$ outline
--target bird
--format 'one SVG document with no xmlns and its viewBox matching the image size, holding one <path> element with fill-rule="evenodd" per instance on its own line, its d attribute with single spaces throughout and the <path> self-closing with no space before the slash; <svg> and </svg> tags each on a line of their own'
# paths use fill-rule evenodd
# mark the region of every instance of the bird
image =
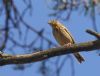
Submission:
<svg viewBox="0 0 100 76">
<path fill-rule="evenodd" d="M 71 34 L 67 28 L 61 23 L 57 20 L 49 20 L 48 23 L 51 27 L 52 28 L 52 32 L 54 37 L 61 47 L 62 46 L 66 45 L 70 46 L 75 43 L 75 42 Z M 83 57 L 81 56 L 79 52 L 75 53 L 73 53 L 73 54 L 80 64 L 81 63 L 84 61 L 85 61 Z"/>
</svg>

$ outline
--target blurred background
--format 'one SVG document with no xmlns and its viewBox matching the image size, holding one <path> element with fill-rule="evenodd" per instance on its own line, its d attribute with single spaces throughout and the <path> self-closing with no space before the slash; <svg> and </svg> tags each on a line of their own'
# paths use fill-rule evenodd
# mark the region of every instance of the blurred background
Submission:
<svg viewBox="0 0 100 76">
<path fill-rule="evenodd" d="M 95 40 L 96 38 L 86 33 L 86 29 L 91 29 L 99 33 L 100 31 L 100 23 L 99 19 L 100 11 L 100 0 L 0 0 L 0 51 L 4 52 L 5 53 L 14 55 L 19 54 L 26 54 L 44 50 L 55 47 L 59 46 L 52 34 L 52 30 L 48 23 L 49 20 L 56 19 L 60 21 L 62 23 L 68 28 L 72 35 L 75 40 L 76 43 L 86 42 L 88 41 Z M 81 64 L 79 64 L 73 55 L 65 55 L 57 57 L 55 57 L 45 60 L 39 62 L 26 64 L 12 65 L 1 66 L 0 69 L 0 75 L 2 76 L 6 76 L 10 75 L 19 76 L 23 75 L 24 76 L 72 76 L 100 76 L 100 68 L 98 67 L 100 63 L 99 53 L 98 49 L 94 51 L 90 52 L 81 52 L 81 55 L 85 58 L 85 62 Z"/>
</svg>

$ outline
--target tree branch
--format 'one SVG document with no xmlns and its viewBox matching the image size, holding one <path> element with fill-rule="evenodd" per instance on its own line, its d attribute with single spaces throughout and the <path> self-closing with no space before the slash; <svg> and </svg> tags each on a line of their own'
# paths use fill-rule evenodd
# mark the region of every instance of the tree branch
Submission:
<svg viewBox="0 0 100 76">
<path fill-rule="evenodd" d="M 100 39 L 100 34 L 99 34 L 96 32 L 89 29 L 87 29 L 86 32 L 92 35 L 93 35 L 98 39 Z"/>
<path fill-rule="evenodd" d="M 86 52 L 95 50 L 100 49 L 100 40 L 94 40 L 96 41 L 91 41 L 83 43 L 76 44 L 72 44 L 72 46 L 68 47 L 63 46 L 61 47 L 53 48 L 46 50 L 37 52 L 30 54 L 18 55 L 14 55 L 16 56 L 5 54 L 1 54 L 0 61 L 0 66 L 11 64 L 22 64 L 34 62 L 40 61 L 50 58 L 57 56 L 68 54 L 71 54 L 77 52 L 81 52 L 85 51 Z M 74 50 L 76 51 L 73 51 Z"/>
</svg>

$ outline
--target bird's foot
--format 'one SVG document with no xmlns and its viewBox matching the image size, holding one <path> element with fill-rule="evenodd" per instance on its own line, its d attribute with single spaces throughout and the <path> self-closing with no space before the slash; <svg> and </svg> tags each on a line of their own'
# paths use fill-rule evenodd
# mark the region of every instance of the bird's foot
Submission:
<svg viewBox="0 0 100 76">
<path fill-rule="evenodd" d="M 72 46 L 72 43 L 67 43 L 69 44 L 65 44 L 64 47 L 68 47 Z"/>
</svg>

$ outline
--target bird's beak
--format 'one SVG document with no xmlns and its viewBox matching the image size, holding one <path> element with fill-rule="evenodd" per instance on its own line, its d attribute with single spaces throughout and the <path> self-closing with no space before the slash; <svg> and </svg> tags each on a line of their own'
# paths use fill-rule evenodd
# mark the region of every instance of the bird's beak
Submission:
<svg viewBox="0 0 100 76">
<path fill-rule="evenodd" d="M 51 21 L 47 21 L 49 22 L 47 23 L 51 25 L 52 24 Z"/>
</svg>

